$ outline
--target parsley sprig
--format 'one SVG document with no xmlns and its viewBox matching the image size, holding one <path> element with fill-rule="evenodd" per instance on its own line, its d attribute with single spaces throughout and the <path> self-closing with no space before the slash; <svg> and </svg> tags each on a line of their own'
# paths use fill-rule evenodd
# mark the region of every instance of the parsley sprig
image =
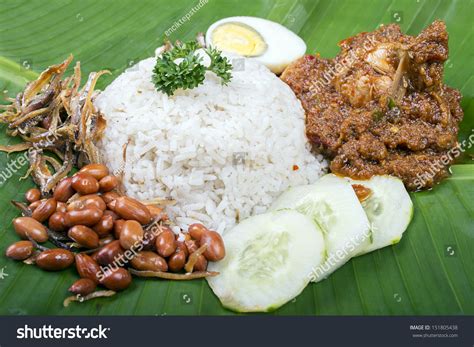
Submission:
<svg viewBox="0 0 474 347">
<path fill-rule="evenodd" d="M 202 57 L 196 54 L 196 51 L 202 47 L 195 41 L 190 41 L 185 43 L 178 42 L 175 46 L 158 57 L 153 72 L 152 80 L 157 90 L 165 93 L 170 96 L 178 89 L 193 89 L 204 82 L 206 71 L 211 71 L 221 78 L 223 84 L 227 84 L 232 79 L 231 72 L 232 67 L 227 58 L 222 56 L 220 50 L 210 47 L 203 50 L 210 57 L 210 63 L 209 67 L 204 66 Z M 181 58 L 181 61 L 176 62 L 174 61 Z"/>
</svg>

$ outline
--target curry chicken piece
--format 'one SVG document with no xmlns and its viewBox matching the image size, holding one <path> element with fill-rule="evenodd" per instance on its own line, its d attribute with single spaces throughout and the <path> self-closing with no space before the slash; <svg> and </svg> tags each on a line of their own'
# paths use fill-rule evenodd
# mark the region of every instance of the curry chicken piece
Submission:
<svg viewBox="0 0 474 347">
<path fill-rule="evenodd" d="M 460 105 L 461 94 L 443 83 L 444 62 L 448 59 L 448 35 L 443 21 L 436 21 L 415 37 L 403 34 L 397 24 L 382 26 L 374 32 L 364 32 L 338 43 L 342 51 L 333 59 L 325 59 L 318 56 L 308 55 L 292 63 L 284 72 L 281 77 L 292 89 L 300 100 L 306 112 L 306 134 L 316 150 L 325 154 L 332 160 L 330 167 L 334 173 L 358 179 L 366 179 L 374 175 L 388 174 L 400 177 L 410 190 L 429 188 L 447 176 L 449 166 L 454 159 L 452 153 L 456 146 L 459 124 L 464 115 Z"/>
</svg>

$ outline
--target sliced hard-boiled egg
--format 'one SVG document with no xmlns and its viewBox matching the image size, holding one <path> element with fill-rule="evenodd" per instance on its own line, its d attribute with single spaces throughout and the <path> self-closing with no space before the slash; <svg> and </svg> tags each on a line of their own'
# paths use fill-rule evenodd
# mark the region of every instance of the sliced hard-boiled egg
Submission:
<svg viewBox="0 0 474 347">
<path fill-rule="evenodd" d="M 258 32 L 250 26 L 239 22 L 228 22 L 216 27 L 212 33 L 212 44 L 222 50 L 238 53 L 247 57 L 253 57 L 260 56 L 265 53 L 268 47 L 264 39 L 259 32 Z"/>
<path fill-rule="evenodd" d="M 255 17 L 238 16 L 221 19 L 210 26 L 206 33 L 206 43 L 222 51 L 237 54 L 251 59 L 255 59 L 265 65 L 273 72 L 279 74 L 293 61 L 304 55 L 306 51 L 306 45 L 302 39 L 294 33 L 285 27 L 272 21 Z"/>
</svg>

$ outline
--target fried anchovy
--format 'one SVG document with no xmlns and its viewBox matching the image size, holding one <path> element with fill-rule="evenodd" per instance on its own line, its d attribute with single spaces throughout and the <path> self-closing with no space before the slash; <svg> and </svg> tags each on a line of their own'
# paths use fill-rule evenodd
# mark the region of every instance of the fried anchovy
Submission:
<svg viewBox="0 0 474 347">
<path fill-rule="evenodd" d="M 20 210 L 23 216 L 27 217 L 31 217 L 32 213 L 32 210 L 24 203 L 12 200 L 11 202 L 14 206 Z"/>
<path fill-rule="evenodd" d="M 27 175 L 31 175 L 33 179 L 39 186 L 43 194 L 48 194 L 57 183 L 71 171 L 74 165 L 85 165 L 92 162 L 101 162 L 100 154 L 95 144 L 101 137 L 106 125 L 105 119 L 93 105 L 93 100 L 97 93 L 94 88 L 101 75 L 111 72 L 105 70 L 93 72 L 89 75 L 85 85 L 81 88 L 81 79 L 80 62 L 76 63 L 73 74 L 68 77 L 63 77 L 67 68 L 74 58 L 70 55 L 66 60 L 59 64 L 51 66 L 41 73 L 37 80 L 30 82 L 23 91 L 17 94 L 16 98 L 9 98 L 10 104 L 1 106 L 4 111 L 0 115 L 0 123 L 8 124 L 7 135 L 19 137 L 25 142 L 17 145 L 5 146 L 0 145 L 0 151 L 9 153 L 27 150 L 30 164 Z M 51 157 L 50 152 L 56 155 Z"/>
<path fill-rule="evenodd" d="M 198 260 L 200 255 L 201 255 L 205 252 L 207 248 L 207 244 L 205 244 L 191 254 L 190 255 L 188 260 L 184 268 L 187 273 L 192 273 L 195 265 Z"/>
<path fill-rule="evenodd" d="M 133 275 L 140 277 L 153 277 L 165 279 L 176 280 L 191 280 L 200 278 L 211 277 L 215 276 L 219 274 L 219 272 L 207 271 L 198 271 L 190 273 L 181 274 L 177 273 L 173 273 L 157 271 L 139 271 L 129 267 L 129 272 Z"/>
<path fill-rule="evenodd" d="M 6 146 L 0 145 L 0 151 L 6 152 L 6 153 L 10 154 L 10 153 L 23 151 L 29 149 L 32 145 L 29 143 L 25 143 L 27 142 L 13 145 Z"/>
<path fill-rule="evenodd" d="M 68 307 L 71 302 L 82 302 L 94 299 L 95 298 L 105 297 L 109 297 L 115 295 L 116 293 L 115 291 L 109 290 L 101 290 L 99 291 L 95 291 L 92 293 L 85 296 L 76 295 L 67 297 L 63 302 L 63 307 Z"/>
</svg>

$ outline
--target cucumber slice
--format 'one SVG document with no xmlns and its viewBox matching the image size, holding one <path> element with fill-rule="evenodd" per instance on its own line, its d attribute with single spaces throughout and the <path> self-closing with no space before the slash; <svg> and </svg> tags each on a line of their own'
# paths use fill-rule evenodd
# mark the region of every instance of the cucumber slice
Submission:
<svg viewBox="0 0 474 347">
<path fill-rule="evenodd" d="M 370 189 L 372 192 L 370 196 L 362 202 L 362 206 L 367 215 L 371 225 L 372 237 L 372 243 L 362 250 L 360 254 L 364 254 L 380 248 L 395 244 L 399 242 L 404 232 L 407 228 L 413 216 L 413 204 L 408 193 L 405 188 L 403 182 L 398 178 L 386 175 L 381 176 L 373 176 L 370 180 L 359 181 L 346 178 L 351 184 L 358 184 Z"/>
<path fill-rule="evenodd" d="M 368 219 L 350 183 L 346 180 L 332 174 L 328 174 L 319 179 L 315 184 L 291 188 L 280 196 L 271 206 L 270 210 L 278 210 L 286 208 L 294 209 L 312 218 L 320 227 L 323 231 L 327 250 L 327 259 L 320 267 L 316 268 L 312 275 L 312 281 L 317 282 L 325 278 L 345 263 L 352 257 L 358 254 L 370 244 L 370 231 Z"/>
<path fill-rule="evenodd" d="M 223 306 L 238 312 L 266 312 L 276 309 L 295 297 L 302 291 L 309 282 L 313 267 L 319 266 L 324 259 L 325 249 L 322 232 L 309 218 L 298 212 L 289 210 L 284 210 L 262 214 L 248 218 L 222 235 L 226 246 L 226 255 L 223 260 L 209 264 L 208 270 L 220 272 L 218 276 L 208 278 L 208 282 L 214 292 L 219 298 Z"/>
</svg>

